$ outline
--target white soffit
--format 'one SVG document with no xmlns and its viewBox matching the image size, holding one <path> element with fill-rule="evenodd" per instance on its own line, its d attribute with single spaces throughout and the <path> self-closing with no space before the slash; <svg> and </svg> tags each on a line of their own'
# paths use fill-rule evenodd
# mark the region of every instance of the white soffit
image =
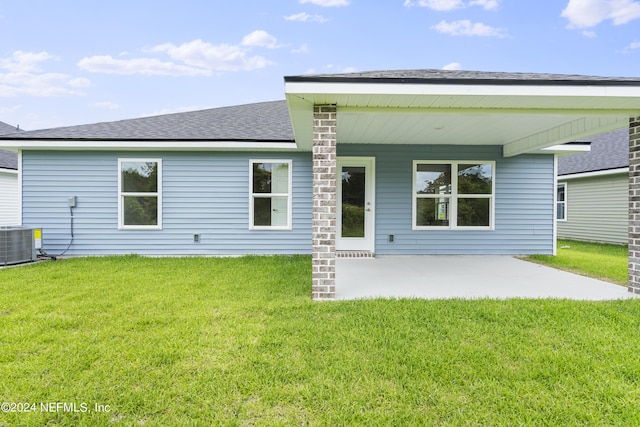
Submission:
<svg viewBox="0 0 640 427">
<path fill-rule="evenodd" d="M 549 147 L 627 126 L 629 117 L 640 115 L 640 86 L 572 85 L 473 85 L 427 84 L 286 82 L 285 90 L 297 143 L 302 148 L 310 149 L 312 142 L 312 123 L 313 105 L 336 104 L 338 110 L 337 131 L 339 143 L 401 144 L 502 145 L 505 156 L 536 152 Z"/>
</svg>

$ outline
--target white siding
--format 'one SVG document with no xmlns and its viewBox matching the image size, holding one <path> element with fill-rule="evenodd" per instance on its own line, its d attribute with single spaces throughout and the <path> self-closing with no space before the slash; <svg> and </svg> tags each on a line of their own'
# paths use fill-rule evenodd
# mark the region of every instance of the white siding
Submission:
<svg viewBox="0 0 640 427">
<path fill-rule="evenodd" d="M 5 171 L 0 170 L 0 226 L 20 225 L 19 207 L 18 176 L 17 172 Z"/>
<path fill-rule="evenodd" d="M 567 202 L 566 221 L 558 221 L 558 237 L 560 238 L 621 244 L 626 244 L 628 240 L 628 173 L 563 180 L 560 176 L 557 181 L 567 183 L 566 194 Z"/>
</svg>

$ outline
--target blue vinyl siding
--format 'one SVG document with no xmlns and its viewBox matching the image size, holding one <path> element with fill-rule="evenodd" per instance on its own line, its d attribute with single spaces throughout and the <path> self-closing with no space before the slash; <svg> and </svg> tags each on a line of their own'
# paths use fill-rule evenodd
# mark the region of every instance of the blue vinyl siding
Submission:
<svg viewBox="0 0 640 427">
<path fill-rule="evenodd" d="M 116 153 L 111 152 L 24 151 L 23 156 L 23 225 L 43 227 L 44 248 L 51 254 L 63 252 L 70 240 L 70 214 L 67 202 L 69 196 L 77 196 L 77 207 L 73 209 L 75 238 L 68 255 L 134 254 L 168 255 L 307 254 L 311 253 L 312 207 L 311 153 L 139 152 Z M 404 254 L 551 254 L 553 250 L 554 183 L 552 155 L 524 155 L 502 159 L 502 148 L 496 146 L 343 145 L 338 144 L 338 156 L 372 156 L 376 158 L 376 253 L 381 255 Z M 412 164 L 414 160 L 496 160 L 495 230 L 412 230 Z M 117 158 L 161 158 L 163 167 L 163 230 L 118 230 Z M 249 159 L 292 159 L 293 173 L 292 204 L 292 230 L 249 230 Z M 200 234 L 200 243 L 194 243 L 193 234 Z M 394 242 L 387 242 L 390 234 L 394 234 Z"/>
<path fill-rule="evenodd" d="M 23 156 L 23 220 L 25 225 L 42 227 L 45 251 L 55 255 L 66 248 L 70 240 L 70 213 L 67 202 L 69 196 L 77 196 L 77 206 L 74 210 L 74 241 L 67 255 L 121 254 L 125 253 L 185 255 L 287 254 L 298 253 L 307 254 L 311 252 L 311 153 L 223 153 L 207 152 L 179 153 L 137 152 L 118 153 L 110 152 L 34 152 L 24 151 Z M 118 165 L 117 158 L 161 158 L 163 162 L 163 219 L 162 230 L 118 230 Z M 292 218 L 292 230 L 277 231 L 273 230 L 249 231 L 249 160 L 254 158 L 267 159 L 293 159 Z M 200 234 L 200 243 L 194 243 L 193 234 Z"/>
<path fill-rule="evenodd" d="M 553 155 L 523 155 L 510 158 L 502 158 L 502 146 L 465 146 L 365 145 L 338 145 L 338 156 L 376 156 L 376 254 L 530 254 L 534 253 L 553 254 L 553 196 L 554 192 Z M 414 160 L 496 160 L 495 230 L 412 230 L 412 169 Z M 394 242 L 387 242 L 390 234 L 394 235 Z"/>
</svg>

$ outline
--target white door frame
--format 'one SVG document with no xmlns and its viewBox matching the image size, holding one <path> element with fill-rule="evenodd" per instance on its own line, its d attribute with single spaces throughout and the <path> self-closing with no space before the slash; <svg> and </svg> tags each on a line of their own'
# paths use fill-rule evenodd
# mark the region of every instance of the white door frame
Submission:
<svg viewBox="0 0 640 427">
<path fill-rule="evenodd" d="M 375 246 L 375 157 L 343 157 L 337 157 L 337 166 L 336 189 L 337 197 L 336 240 L 336 250 L 347 251 L 369 251 L 374 252 Z M 341 236 L 342 224 L 342 166 L 352 166 L 365 167 L 365 213 L 364 238 L 358 238 L 350 237 L 344 238 Z"/>
</svg>

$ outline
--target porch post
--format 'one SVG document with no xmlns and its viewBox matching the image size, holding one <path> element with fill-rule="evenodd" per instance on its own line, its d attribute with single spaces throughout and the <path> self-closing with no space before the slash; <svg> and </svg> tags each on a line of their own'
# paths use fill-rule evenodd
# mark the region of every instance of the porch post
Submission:
<svg viewBox="0 0 640 427">
<path fill-rule="evenodd" d="M 634 293 L 640 293 L 640 117 L 630 118 L 629 127 L 629 196 L 628 255 L 629 262 L 628 269 L 628 291 Z"/>
<path fill-rule="evenodd" d="M 316 300 L 335 299 L 335 249 L 336 227 L 336 132 L 337 110 L 335 105 L 315 105 L 314 109 L 313 136 L 313 171 L 312 268 L 312 298 Z"/>
</svg>

